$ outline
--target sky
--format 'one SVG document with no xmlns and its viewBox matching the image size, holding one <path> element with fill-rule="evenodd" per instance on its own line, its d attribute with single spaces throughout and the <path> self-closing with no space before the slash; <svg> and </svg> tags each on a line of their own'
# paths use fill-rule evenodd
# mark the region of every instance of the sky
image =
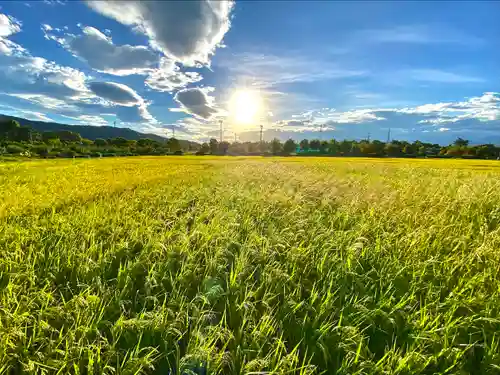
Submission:
<svg viewBox="0 0 500 375">
<path fill-rule="evenodd" d="M 500 143 L 500 2 L 364 1 L 165 1 L 86 1 L 45 0 L 30 2 L 0 0 L 0 113 L 37 120 L 98 126 L 113 125 L 168 136 L 198 141 L 219 138 L 219 121 L 223 121 L 224 139 L 257 140 L 262 124 L 265 138 L 376 139 L 421 140 L 445 145 L 460 136 L 474 143 Z"/>
</svg>

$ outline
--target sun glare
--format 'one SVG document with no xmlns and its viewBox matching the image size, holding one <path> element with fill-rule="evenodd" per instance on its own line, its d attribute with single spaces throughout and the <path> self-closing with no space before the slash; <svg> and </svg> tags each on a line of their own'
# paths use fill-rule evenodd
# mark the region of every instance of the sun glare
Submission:
<svg viewBox="0 0 500 375">
<path fill-rule="evenodd" d="M 261 109 L 261 98 L 257 92 L 245 90 L 241 90 L 236 92 L 231 99 L 230 104 L 230 110 L 231 116 L 234 120 L 236 122 L 240 124 L 249 124 L 257 120 L 258 115 Z"/>
</svg>

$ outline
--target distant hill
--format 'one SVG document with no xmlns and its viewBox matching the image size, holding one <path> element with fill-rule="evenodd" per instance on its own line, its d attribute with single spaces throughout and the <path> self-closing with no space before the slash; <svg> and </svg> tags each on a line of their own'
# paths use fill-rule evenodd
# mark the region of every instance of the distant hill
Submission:
<svg viewBox="0 0 500 375">
<path fill-rule="evenodd" d="M 125 128 L 106 126 L 75 125 L 71 125 L 52 122 L 37 121 L 11 116 L 0 114 L 0 119 L 12 119 L 18 121 L 21 126 L 28 126 L 40 132 L 51 131 L 60 131 L 65 130 L 79 133 L 84 138 L 92 140 L 99 138 L 106 139 L 111 138 L 122 137 L 129 140 L 137 140 L 147 138 L 161 142 L 165 141 L 167 138 L 153 134 L 141 133 L 129 128 Z M 196 146 L 198 143 L 185 140 L 179 140 L 182 148 L 185 149 L 190 145 Z"/>
</svg>

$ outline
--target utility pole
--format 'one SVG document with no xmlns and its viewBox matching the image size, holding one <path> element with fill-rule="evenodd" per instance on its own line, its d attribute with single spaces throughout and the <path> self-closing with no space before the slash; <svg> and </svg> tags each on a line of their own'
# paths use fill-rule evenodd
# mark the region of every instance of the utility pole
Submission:
<svg viewBox="0 0 500 375">
<path fill-rule="evenodd" d="M 221 120 L 223 119 L 219 120 L 220 128 L 220 143 L 224 142 L 223 141 L 223 120 Z"/>
<path fill-rule="evenodd" d="M 260 142 L 262 146 L 263 138 L 263 126 L 261 123 L 260 128 Z"/>
<path fill-rule="evenodd" d="M 176 126 L 172 125 L 172 135 L 173 133 L 172 138 L 175 138 L 175 127 Z"/>
<path fill-rule="evenodd" d="M 388 145 L 391 141 L 391 128 L 389 128 L 388 131 L 387 139 L 387 143 Z"/>
<path fill-rule="evenodd" d="M 320 139 L 322 140 L 323 139 L 322 135 L 324 124 L 321 124 L 320 127 Z"/>
<path fill-rule="evenodd" d="M 116 119 L 114 122 L 114 126 L 116 129 Z"/>
<path fill-rule="evenodd" d="M 369 131 L 367 139 L 368 143 L 370 142 L 370 133 Z"/>
<path fill-rule="evenodd" d="M 234 132 L 234 143 L 238 142 L 237 141 L 237 134 L 238 133 Z"/>
</svg>

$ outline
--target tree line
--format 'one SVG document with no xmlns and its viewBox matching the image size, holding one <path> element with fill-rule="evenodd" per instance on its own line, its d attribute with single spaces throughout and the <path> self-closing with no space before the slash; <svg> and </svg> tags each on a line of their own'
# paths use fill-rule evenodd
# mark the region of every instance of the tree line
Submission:
<svg viewBox="0 0 500 375">
<path fill-rule="evenodd" d="M 200 144 L 188 143 L 181 144 L 177 139 L 171 138 L 160 141 L 145 138 L 137 140 L 130 140 L 120 137 L 106 139 L 100 138 L 92 140 L 82 138 L 79 133 L 65 130 L 39 132 L 29 127 L 24 127 L 14 120 L 0 121 L 0 155 L 15 155 L 50 158 L 61 157 L 86 157 L 182 154 L 186 152 L 201 155 L 272 155 L 341 156 L 392 157 L 450 157 L 496 159 L 500 157 L 500 148 L 492 144 L 470 145 L 468 140 L 458 138 L 451 144 L 446 146 L 418 141 L 411 142 L 394 140 L 387 142 L 376 140 L 334 140 L 304 139 L 299 142 L 289 139 L 283 142 L 276 138 L 271 141 L 255 142 L 220 142 L 213 138 L 208 142 Z"/>
<path fill-rule="evenodd" d="M 299 142 L 289 139 L 283 142 L 276 138 L 269 142 L 219 142 L 215 139 L 210 139 L 209 143 L 203 143 L 196 154 L 202 155 L 206 154 L 241 155 L 257 155 L 261 154 L 276 155 L 291 155 L 318 156 L 322 155 L 337 156 L 395 157 L 455 157 L 468 158 L 497 159 L 500 155 L 500 148 L 492 144 L 487 144 L 471 146 L 468 140 L 458 138 L 451 144 L 446 146 L 418 141 L 411 142 L 394 140 L 387 142 L 376 140 L 334 140 L 304 139 Z"/>
<path fill-rule="evenodd" d="M 137 140 L 130 140 L 120 137 L 106 139 L 100 138 L 93 140 L 82 138 L 79 133 L 65 130 L 61 131 L 51 131 L 39 132 L 29 127 L 20 126 L 18 122 L 14 120 L 0 121 L 0 155 L 8 155 L 49 158 L 64 157 L 91 157 L 149 155 L 183 154 L 180 141 L 174 138 L 167 139 L 163 142 L 158 141 L 147 138 Z M 186 151 L 190 151 L 190 145 Z"/>
</svg>

